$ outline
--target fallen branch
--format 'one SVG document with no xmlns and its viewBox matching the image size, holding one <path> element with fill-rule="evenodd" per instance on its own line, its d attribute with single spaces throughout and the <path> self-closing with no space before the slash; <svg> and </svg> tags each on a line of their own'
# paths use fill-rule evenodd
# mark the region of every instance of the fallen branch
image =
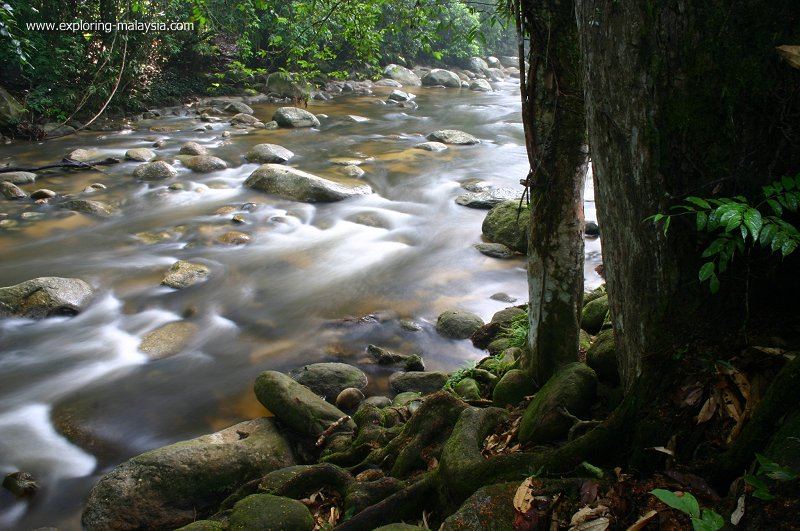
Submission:
<svg viewBox="0 0 800 531">
<path fill-rule="evenodd" d="M 333 423 L 321 433 L 315 444 L 315 448 L 320 448 L 324 444 L 328 437 L 332 434 L 344 424 L 352 419 L 349 415 L 345 415 Z"/>
<path fill-rule="evenodd" d="M 57 168 L 78 169 L 92 168 L 95 166 L 103 166 L 116 164 L 120 162 L 120 160 L 116 158 L 110 157 L 105 159 L 99 160 L 82 162 L 66 158 L 61 161 L 63 162 L 49 164 L 41 166 L 28 168 L 20 167 L 6 167 L 0 168 L 0 173 L 19 172 L 17 171 L 30 172 L 34 172 L 46 169 Z"/>
</svg>

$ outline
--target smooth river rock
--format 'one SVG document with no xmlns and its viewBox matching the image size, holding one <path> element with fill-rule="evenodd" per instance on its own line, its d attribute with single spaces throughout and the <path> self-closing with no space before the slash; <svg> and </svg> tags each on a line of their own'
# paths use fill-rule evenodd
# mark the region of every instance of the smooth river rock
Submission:
<svg viewBox="0 0 800 531">
<path fill-rule="evenodd" d="M 141 162 L 147 162 L 155 158 L 156 156 L 155 152 L 147 148 L 133 148 L 126 151 L 125 156 L 126 159 Z"/>
<path fill-rule="evenodd" d="M 12 172 L 0 173 L 0 181 L 9 182 L 16 185 L 25 184 L 29 184 L 35 182 L 36 178 L 37 177 L 35 173 L 23 171 Z"/>
<path fill-rule="evenodd" d="M 439 85 L 451 88 L 461 88 L 461 80 L 458 75 L 451 71 L 443 69 L 434 69 L 421 78 L 422 84 L 426 86 L 439 86 Z"/>
<path fill-rule="evenodd" d="M 167 272 L 161 282 L 161 285 L 177 289 L 184 288 L 205 280 L 210 272 L 209 268 L 203 264 L 180 260 L 174 263 Z"/>
<path fill-rule="evenodd" d="M 10 182 L 6 181 L 2 181 L 0 184 L 0 193 L 7 199 L 11 200 L 15 200 L 24 199 L 27 195 L 20 187 Z"/>
<path fill-rule="evenodd" d="M 430 394 L 441 390 L 448 378 L 448 374 L 441 372 L 432 372 L 411 371 L 407 372 L 397 372 L 392 374 L 389 381 L 392 388 L 398 393 L 412 392 L 424 394 Z"/>
<path fill-rule="evenodd" d="M 306 386 L 318 395 L 330 401 L 334 401 L 339 394 L 346 388 L 356 388 L 363 391 L 367 384 L 367 377 L 365 373 L 356 367 L 344 363 L 328 362 L 307 365 L 290 372 L 290 376 L 299 383 Z"/>
<path fill-rule="evenodd" d="M 294 107 L 283 107 L 276 110 L 271 118 L 281 126 L 293 128 L 316 127 L 321 126 L 318 118 L 307 110 Z"/>
<path fill-rule="evenodd" d="M 497 188 L 478 192 L 473 192 L 466 194 L 459 195 L 455 200 L 457 204 L 471 208 L 482 209 L 490 209 L 504 201 L 519 200 L 522 194 L 522 189 L 517 190 L 508 188 Z"/>
<path fill-rule="evenodd" d="M 453 339 L 467 339 L 484 324 L 483 320 L 477 315 L 471 312 L 460 310 L 448 310 L 439 315 L 437 320 L 436 329 L 439 334 L 445 337 Z"/>
<path fill-rule="evenodd" d="M 117 213 L 117 209 L 103 202 L 94 200 L 78 199 L 73 199 L 62 202 L 58 206 L 61 208 L 95 216 L 103 218 L 111 217 Z"/>
<path fill-rule="evenodd" d="M 0 317 L 19 317 L 35 319 L 40 319 L 52 316 L 75 315 L 82 311 L 89 303 L 94 295 L 94 290 L 89 284 L 82 280 L 74 278 L 48 277 L 40 277 L 11 286 L 0 288 Z"/>
<path fill-rule="evenodd" d="M 264 143 L 253 146 L 244 157 L 250 162 L 263 164 L 268 163 L 284 163 L 294 157 L 294 153 L 281 145 Z"/>
<path fill-rule="evenodd" d="M 133 458 L 121 464 L 100 480 L 90 493 L 82 517 L 82 524 L 86 531 L 175 529 L 216 511 L 220 503 L 237 488 L 274 470 L 294 465 L 295 461 L 289 445 L 279 432 L 273 419 L 259 418 L 237 424 L 218 432 L 156 449 Z"/>
<path fill-rule="evenodd" d="M 257 377 L 254 388 L 257 400 L 282 422 L 294 430 L 302 434 L 313 437 L 317 437 L 331 425 L 345 415 L 342 411 L 324 400 L 307 387 L 297 382 L 289 376 L 275 371 L 264 371 Z M 346 430 L 355 430 L 355 423 L 351 419 L 341 426 Z"/>
<path fill-rule="evenodd" d="M 208 153 L 207 149 L 196 142 L 191 141 L 183 144 L 182 145 L 179 151 L 179 154 L 184 155 L 189 155 L 193 156 L 200 155 L 205 155 Z"/>
<path fill-rule="evenodd" d="M 242 102 L 238 102 L 234 101 L 225 106 L 224 109 L 227 112 L 237 114 L 241 113 L 246 114 L 254 114 L 254 110 L 246 104 Z"/>
<path fill-rule="evenodd" d="M 439 142 L 446 144 L 463 145 L 470 145 L 477 144 L 481 141 L 474 136 L 459 130 L 446 129 L 432 132 L 427 137 L 428 140 Z"/>
<path fill-rule="evenodd" d="M 469 89 L 473 91 L 484 92 L 492 92 L 493 90 L 492 86 L 487 80 L 483 79 L 477 79 L 472 81 L 469 85 Z"/>
<path fill-rule="evenodd" d="M 164 161 L 155 161 L 142 164 L 136 167 L 133 173 L 133 176 L 139 179 L 150 181 L 162 180 L 174 177 L 178 174 L 178 171 L 171 165 Z"/>
<path fill-rule="evenodd" d="M 228 168 L 227 167 L 227 163 L 220 158 L 208 155 L 196 155 L 183 160 L 183 164 L 194 172 L 201 173 L 208 173 Z"/>
<path fill-rule="evenodd" d="M 335 182 L 297 169 L 278 164 L 265 164 L 253 172 L 244 183 L 247 187 L 301 202 L 328 202 L 339 201 L 351 197 L 371 194 L 372 190 L 369 185 L 356 181 Z"/>
<path fill-rule="evenodd" d="M 405 86 L 421 86 L 423 81 L 412 71 L 405 67 L 395 64 L 391 64 L 385 67 L 383 74 L 386 78 L 390 78 L 399 82 Z"/>
<path fill-rule="evenodd" d="M 504 244 L 513 250 L 523 254 L 527 252 L 529 223 L 529 207 L 525 204 L 520 212 L 518 201 L 506 201 L 495 206 L 489 211 L 482 224 L 482 232 L 488 241 Z"/>
<path fill-rule="evenodd" d="M 174 321 L 161 326 L 146 334 L 143 338 L 139 346 L 139 350 L 147 354 L 150 359 L 162 359 L 176 354 L 182 351 L 189 343 L 192 338 L 201 330 L 197 324 L 185 321 Z"/>
<path fill-rule="evenodd" d="M 76 149 L 69 153 L 68 158 L 75 161 L 82 162 L 86 162 L 100 159 L 103 155 L 100 150 L 91 148 L 92 149 Z"/>
<path fill-rule="evenodd" d="M 413 148 L 433 152 L 440 152 L 448 149 L 447 145 L 443 143 L 434 141 L 427 142 L 423 142 L 413 146 Z"/>
</svg>

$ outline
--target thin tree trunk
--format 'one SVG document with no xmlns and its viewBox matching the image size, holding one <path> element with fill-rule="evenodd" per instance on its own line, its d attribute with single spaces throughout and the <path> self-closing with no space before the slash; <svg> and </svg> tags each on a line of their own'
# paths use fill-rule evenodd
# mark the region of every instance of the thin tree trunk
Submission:
<svg viewBox="0 0 800 531">
<path fill-rule="evenodd" d="M 528 255 L 529 317 L 529 355 L 522 360 L 522 367 L 531 373 L 540 384 L 547 380 L 559 366 L 577 360 L 583 287 L 584 244 L 583 239 L 583 197 L 589 150 L 586 146 L 583 90 L 579 59 L 577 27 L 573 3 L 553 0 L 545 2 L 522 2 L 525 25 L 530 36 L 529 65 L 523 111 L 528 149 L 532 168 L 527 180 L 531 203 Z"/>
</svg>

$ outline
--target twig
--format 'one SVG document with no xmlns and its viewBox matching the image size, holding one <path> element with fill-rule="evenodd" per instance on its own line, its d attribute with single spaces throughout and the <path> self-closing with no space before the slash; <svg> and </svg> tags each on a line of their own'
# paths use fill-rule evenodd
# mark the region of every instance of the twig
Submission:
<svg viewBox="0 0 800 531">
<path fill-rule="evenodd" d="M 344 424 L 350 420 L 351 420 L 351 416 L 345 415 L 333 423 L 326 429 L 320 435 L 315 444 L 315 448 L 320 448 L 324 444 L 328 437 Z"/>
<path fill-rule="evenodd" d="M 0 174 L 5 173 L 22 171 L 25 172 L 34 172 L 46 169 L 55 168 L 92 168 L 95 166 L 104 166 L 120 163 L 120 160 L 116 158 L 110 157 L 105 159 L 99 160 L 82 162 L 66 158 L 61 162 L 49 164 L 41 166 L 29 168 L 19 167 L 6 167 L 0 168 Z"/>
<path fill-rule="evenodd" d="M 572 441 L 575 437 L 575 432 L 580 429 L 587 429 L 595 427 L 601 424 L 603 421 L 596 420 L 584 421 L 573 415 L 564 407 L 559 407 L 558 412 L 563 416 L 573 422 L 573 424 L 568 433 L 568 441 Z"/>
</svg>

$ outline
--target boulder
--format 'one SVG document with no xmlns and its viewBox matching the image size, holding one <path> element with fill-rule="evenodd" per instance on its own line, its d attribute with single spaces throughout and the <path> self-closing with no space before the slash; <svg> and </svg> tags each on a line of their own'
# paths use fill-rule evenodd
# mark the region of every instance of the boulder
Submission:
<svg viewBox="0 0 800 531">
<path fill-rule="evenodd" d="M 103 218 L 111 217 L 117 213 L 117 209 L 105 203 L 100 201 L 81 199 L 73 199 L 62 202 L 58 206 L 61 208 L 95 216 Z"/>
<path fill-rule="evenodd" d="M 367 352 L 379 365 L 401 365 L 406 371 L 424 371 L 425 367 L 422 358 L 417 354 L 408 355 L 394 352 L 376 345 L 370 344 L 367 348 Z"/>
<path fill-rule="evenodd" d="M 8 92 L 2 87 L 0 87 L 0 125 L 10 126 L 19 123 L 23 116 L 26 109 Z"/>
<path fill-rule="evenodd" d="M 600 235 L 600 231 L 599 227 L 597 223 L 593 221 L 587 221 L 584 226 L 584 234 L 588 236 L 596 237 Z"/>
<path fill-rule="evenodd" d="M 316 394 L 333 402 L 345 388 L 356 388 L 363 391 L 367 384 L 367 377 L 365 373 L 356 367 L 343 363 L 328 362 L 330 363 L 317 363 L 304 366 L 290 372 L 290 376 L 299 383 L 306 386 Z"/>
<path fill-rule="evenodd" d="M 516 254 L 510 248 L 505 245 L 497 243 L 480 243 L 473 246 L 478 250 L 478 251 L 487 256 L 500 259 L 505 259 L 513 257 Z"/>
<path fill-rule="evenodd" d="M 342 390 L 337 396 L 335 402 L 336 407 L 344 411 L 350 412 L 355 411 L 364 399 L 365 396 L 363 392 L 359 389 L 351 387 Z"/>
<path fill-rule="evenodd" d="M 415 95 L 407 92 L 395 89 L 389 95 L 387 99 L 396 102 L 402 102 L 409 101 L 415 98 Z"/>
<path fill-rule="evenodd" d="M 235 114 L 243 113 L 244 114 L 254 114 L 254 110 L 246 104 L 242 102 L 237 102 L 235 101 L 230 103 L 224 107 L 224 111 Z"/>
<path fill-rule="evenodd" d="M 10 182 L 6 181 L 2 181 L 0 184 L 0 193 L 4 197 L 9 200 L 15 200 L 24 199 L 27 195 L 20 187 Z"/>
<path fill-rule="evenodd" d="M 609 309 L 608 295 L 604 295 L 585 304 L 581 312 L 581 328 L 592 334 L 597 334 L 601 329 Z"/>
<path fill-rule="evenodd" d="M 80 162 L 86 162 L 90 161 L 97 160 L 103 157 L 103 153 L 97 149 L 75 149 L 67 155 L 69 159 Z"/>
<path fill-rule="evenodd" d="M 200 155 L 204 155 L 208 154 L 208 150 L 196 142 L 190 142 L 183 143 L 179 151 L 179 155 L 188 155 L 193 156 Z"/>
<path fill-rule="evenodd" d="M 147 148 L 134 148 L 126 151 L 125 156 L 126 159 L 141 162 L 147 162 L 155 158 L 156 154 L 151 150 Z"/>
<path fill-rule="evenodd" d="M 481 141 L 473 136 L 462 131 L 445 129 L 432 132 L 427 137 L 428 140 L 439 142 L 446 144 L 463 145 L 471 145 L 479 143 Z"/>
<path fill-rule="evenodd" d="M 210 272 L 209 268 L 202 264 L 180 260 L 174 263 L 167 272 L 161 282 L 162 285 L 176 289 L 184 288 L 205 280 Z"/>
<path fill-rule="evenodd" d="M 358 166 L 354 165 L 343 166 L 339 172 L 348 177 L 353 178 L 359 178 L 365 175 L 366 172 Z"/>
<path fill-rule="evenodd" d="M 315 127 L 319 127 L 320 123 L 317 117 L 313 114 L 306 110 L 295 107 L 281 107 L 274 112 L 272 119 L 278 123 L 282 127 L 296 128 Z"/>
<path fill-rule="evenodd" d="M 454 386 L 454 390 L 459 396 L 465 400 L 481 400 L 480 387 L 477 381 L 472 378 L 463 378 Z"/>
<path fill-rule="evenodd" d="M 407 68 L 396 64 L 391 64 L 385 67 L 383 74 L 386 78 L 390 78 L 399 82 L 405 86 L 421 86 L 423 81 L 413 72 Z"/>
<path fill-rule="evenodd" d="M 615 385 L 620 383 L 615 346 L 615 342 L 613 330 L 609 329 L 601 332 L 589 348 L 586 354 L 586 364 L 595 371 L 600 381 Z"/>
<path fill-rule="evenodd" d="M 473 72 L 481 73 L 490 68 L 486 61 L 479 57 L 470 57 L 467 61 L 467 69 Z"/>
<path fill-rule="evenodd" d="M 239 231 L 227 231 L 219 236 L 217 239 L 218 242 L 228 245 L 243 245 L 248 243 L 252 240 L 249 234 Z"/>
<path fill-rule="evenodd" d="M 443 143 L 434 141 L 428 142 L 423 142 L 413 146 L 415 149 L 419 149 L 432 152 L 439 152 L 448 149 L 447 145 Z"/>
<path fill-rule="evenodd" d="M 394 391 L 399 394 L 401 393 L 414 392 L 424 394 L 430 394 L 441 390 L 448 378 L 448 374 L 441 372 L 432 372 L 411 371 L 407 372 L 399 372 L 393 373 L 390 377 L 389 382 Z"/>
<path fill-rule="evenodd" d="M 308 388 L 297 382 L 289 376 L 275 371 L 264 371 L 257 377 L 254 388 L 257 400 L 282 422 L 299 433 L 312 437 L 317 437 L 335 422 L 345 416 L 343 412 L 320 397 Z M 344 430 L 355 430 L 355 424 L 350 420 L 341 425 Z"/>
<path fill-rule="evenodd" d="M 486 239 L 492 242 L 503 244 L 515 251 L 525 254 L 527 250 L 529 223 L 529 207 L 524 205 L 522 211 L 518 211 L 519 201 L 506 201 L 495 206 L 489 211 L 482 224 L 482 232 Z"/>
<path fill-rule="evenodd" d="M 228 523 L 228 528 L 232 530 L 255 531 L 311 531 L 315 525 L 314 519 L 308 509 L 302 502 L 289 498 L 265 494 L 252 494 L 237 502 L 233 507 Z"/>
<path fill-rule="evenodd" d="M 391 523 L 393 524 L 384 525 L 376 528 L 372 531 L 424 531 L 428 528 L 423 528 L 418 526 L 402 523 Z"/>
<path fill-rule="evenodd" d="M 507 68 L 512 67 L 519 68 L 519 56 L 501 56 L 499 59 L 501 65 Z"/>
<path fill-rule="evenodd" d="M 190 523 L 200 517 L 215 512 L 221 502 L 243 484 L 263 476 L 268 472 L 296 464 L 291 449 L 276 427 L 274 419 L 259 418 L 237 424 L 218 432 L 156 449 L 137 456 L 121 464 L 100 480 L 90 493 L 82 515 L 82 524 L 86 531 L 150 529 L 173 529 Z"/>
<path fill-rule="evenodd" d="M 235 125 L 241 124 L 245 125 L 254 126 L 259 123 L 259 119 L 250 114 L 242 113 L 238 113 L 231 118 L 231 123 Z"/>
<path fill-rule="evenodd" d="M 402 83 L 393 79 L 384 78 L 379 80 L 374 83 L 375 86 L 382 86 L 396 88 L 402 88 Z"/>
<path fill-rule="evenodd" d="M 490 209 L 505 201 L 518 201 L 521 197 L 522 191 L 508 188 L 495 188 L 493 189 L 485 190 L 478 192 L 472 192 L 460 195 L 455 200 L 457 204 L 471 208 L 482 209 Z"/>
<path fill-rule="evenodd" d="M 276 144 L 257 144 L 250 149 L 244 157 L 250 162 L 262 164 L 269 163 L 284 163 L 294 157 L 294 153 L 286 148 Z"/>
<path fill-rule="evenodd" d="M 369 194 L 373 192 L 369 185 L 355 181 L 334 182 L 297 169 L 277 164 L 265 164 L 253 172 L 244 183 L 248 187 L 271 194 L 302 202 L 333 202 L 356 196 Z"/>
<path fill-rule="evenodd" d="M 162 359 L 176 354 L 182 351 L 189 343 L 193 337 L 201 330 L 197 324 L 185 321 L 174 321 L 161 326 L 146 334 L 143 338 L 139 346 L 139 350 L 147 354 L 150 359 Z"/>
<path fill-rule="evenodd" d="M 227 527 L 223 522 L 208 520 L 197 520 L 174 531 L 227 531 Z"/>
<path fill-rule="evenodd" d="M 458 310 L 448 310 L 439 315 L 437 320 L 436 329 L 439 334 L 445 337 L 453 339 L 466 339 L 472 336 L 478 329 L 484 325 L 483 320 L 477 315 L 470 312 Z"/>
<path fill-rule="evenodd" d="M 565 439 L 574 422 L 561 414 L 559 409 L 564 408 L 571 414 L 581 418 L 586 416 L 595 400 L 597 385 L 597 376 L 591 368 L 578 362 L 562 366 L 543 386 L 537 393 L 523 414 L 518 437 L 522 444 L 543 444 Z"/>
<path fill-rule="evenodd" d="M 487 80 L 483 79 L 477 79 L 472 81 L 469 85 L 469 89 L 473 91 L 486 92 L 492 92 L 493 90 L 492 86 Z"/>
<path fill-rule="evenodd" d="M 433 69 L 422 77 L 421 81 L 423 86 L 443 86 L 451 88 L 461 88 L 461 80 L 457 74 L 449 70 L 441 69 Z"/>
<path fill-rule="evenodd" d="M 514 507 L 513 501 L 517 490 L 520 485 L 520 481 L 515 482 L 491 484 L 480 488 L 467 498 L 458 510 L 444 521 L 441 527 L 441 531 L 509 531 L 518 528 L 516 524 L 518 514 Z M 521 520 L 527 524 L 527 520 Z"/>
<path fill-rule="evenodd" d="M 501 63 L 500 61 L 497 57 L 493 56 L 488 56 L 486 60 L 487 64 L 490 68 L 497 68 L 501 67 Z"/>
<path fill-rule="evenodd" d="M 139 179 L 150 181 L 164 180 L 176 176 L 179 172 L 172 166 L 164 161 L 157 161 L 153 162 L 150 162 L 137 166 L 133 173 L 133 176 Z"/>
<path fill-rule="evenodd" d="M 25 184 L 29 184 L 34 183 L 37 177 L 35 173 L 22 171 L 17 171 L 15 172 L 0 173 L 0 181 L 5 182 L 9 182 L 16 185 Z"/>
<path fill-rule="evenodd" d="M 486 73 L 489 77 L 491 81 L 503 81 L 506 77 L 504 72 L 498 68 L 489 68 Z"/>
<path fill-rule="evenodd" d="M 183 160 L 183 164 L 194 172 L 201 173 L 208 173 L 225 169 L 227 168 L 227 163 L 220 158 L 208 155 L 196 155 Z"/>
<path fill-rule="evenodd" d="M 295 81 L 290 73 L 283 72 L 275 72 L 265 76 L 265 85 L 264 92 L 271 93 L 283 98 L 299 98 L 306 97 L 310 94 L 311 88 L 307 83 L 299 82 Z"/>
<path fill-rule="evenodd" d="M 515 407 L 527 396 L 533 395 L 536 392 L 537 388 L 533 379 L 523 371 L 518 369 L 513 369 L 506 372 L 500 379 L 493 389 L 492 399 L 495 406 L 503 408 L 507 406 Z"/>
</svg>

